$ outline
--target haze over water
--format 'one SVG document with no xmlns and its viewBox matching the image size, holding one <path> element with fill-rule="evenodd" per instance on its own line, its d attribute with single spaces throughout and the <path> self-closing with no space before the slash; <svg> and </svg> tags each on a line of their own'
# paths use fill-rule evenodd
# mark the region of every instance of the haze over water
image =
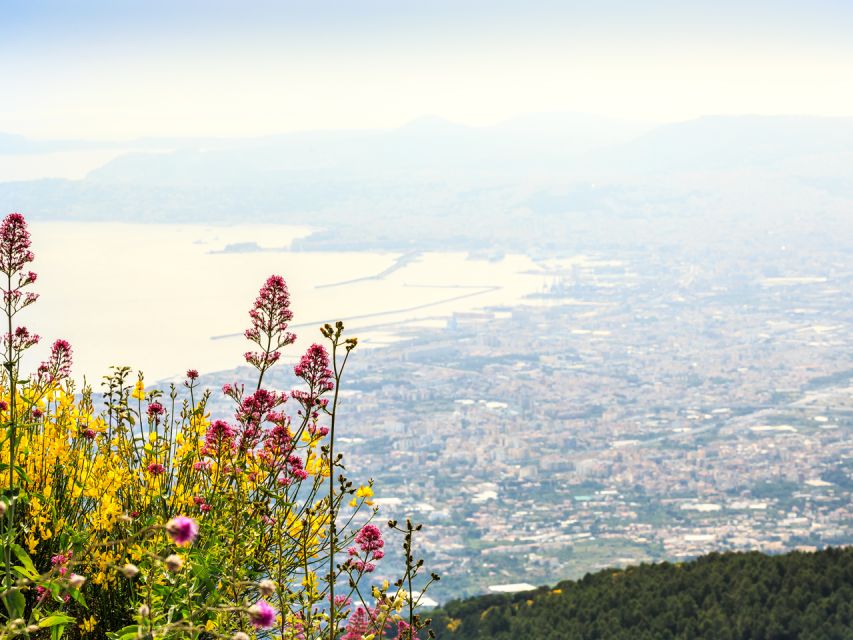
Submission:
<svg viewBox="0 0 853 640">
<path fill-rule="evenodd" d="M 263 280 L 272 273 L 284 275 L 291 291 L 294 330 L 299 340 L 283 356 L 290 361 L 319 336 L 320 323 L 343 318 L 365 346 L 388 344 L 396 323 L 440 322 L 454 312 L 519 302 L 522 297 L 541 288 L 546 276 L 522 272 L 538 269 L 532 259 L 514 254 L 492 261 L 471 259 L 464 253 L 427 253 L 410 256 L 399 268 L 380 278 L 370 278 L 393 266 L 401 254 L 364 252 L 302 252 L 285 250 L 294 239 L 310 234 L 310 228 L 281 225 L 213 226 L 38 222 L 31 225 L 41 299 L 22 314 L 21 321 L 43 336 L 42 352 L 55 338 L 66 338 L 74 345 L 75 377 L 98 381 L 111 365 L 126 365 L 143 370 L 148 381 L 181 375 L 188 367 L 208 372 L 239 366 L 249 345 L 241 335 L 248 322 L 247 312 Z M 269 251 L 222 251 L 227 245 L 255 243 Z"/>
</svg>

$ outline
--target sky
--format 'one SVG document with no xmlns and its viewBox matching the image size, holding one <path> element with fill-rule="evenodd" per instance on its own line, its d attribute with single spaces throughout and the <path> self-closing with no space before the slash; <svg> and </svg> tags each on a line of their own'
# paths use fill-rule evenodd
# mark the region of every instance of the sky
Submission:
<svg viewBox="0 0 853 640">
<path fill-rule="evenodd" d="M 0 0 L 0 131 L 42 139 L 67 138 L 122 140 L 151 136 L 248 136 L 316 129 L 395 127 L 427 114 L 474 126 L 486 126 L 519 114 L 568 111 L 653 122 L 674 121 L 715 114 L 784 114 L 853 116 L 853 2 L 849 0 L 644 0 L 525 1 L 405 0 L 288 1 L 150 0 L 143 2 L 74 0 Z"/>
</svg>

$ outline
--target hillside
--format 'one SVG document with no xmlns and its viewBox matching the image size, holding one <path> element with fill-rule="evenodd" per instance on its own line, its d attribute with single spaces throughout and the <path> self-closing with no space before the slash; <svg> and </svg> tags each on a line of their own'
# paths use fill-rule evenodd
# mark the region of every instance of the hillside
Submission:
<svg viewBox="0 0 853 640">
<path fill-rule="evenodd" d="M 439 640 L 511 640 L 615 639 L 652 640 L 705 638 L 716 640 L 821 640 L 853 638 L 853 548 L 832 548 L 813 553 L 796 552 L 772 557 L 755 552 L 711 554 L 688 563 L 663 563 L 588 574 L 584 578 L 513 595 L 492 595 L 451 602 L 435 613 L 433 625 Z"/>
</svg>

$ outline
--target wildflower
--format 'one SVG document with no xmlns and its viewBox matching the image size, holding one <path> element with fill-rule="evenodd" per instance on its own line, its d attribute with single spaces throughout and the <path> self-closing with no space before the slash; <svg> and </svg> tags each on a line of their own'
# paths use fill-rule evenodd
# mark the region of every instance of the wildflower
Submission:
<svg viewBox="0 0 853 640">
<path fill-rule="evenodd" d="M 359 605 L 347 621 L 346 632 L 341 640 L 361 640 L 369 631 L 370 621 L 370 617 L 367 610 Z"/>
<path fill-rule="evenodd" d="M 133 564 L 129 563 L 122 567 L 121 571 L 124 576 L 131 579 L 139 574 L 139 570 L 137 566 Z"/>
<path fill-rule="evenodd" d="M 145 400 L 145 389 L 142 376 L 140 376 L 135 385 L 132 394 L 131 392 L 131 397 L 140 401 Z"/>
<path fill-rule="evenodd" d="M 237 632 L 232 636 L 232 640 L 249 640 L 249 635 L 243 632 Z"/>
<path fill-rule="evenodd" d="M 0 500 L 0 517 L 6 516 L 5 515 L 5 514 L 7 510 L 7 506 L 5 501 Z"/>
<path fill-rule="evenodd" d="M 355 538 L 355 542 L 364 553 L 379 550 L 385 545 L 382 539 L 380 530 L 375 525 L 367 524 L 359 532 Z"/>
<path fill-rule="evenodd" d="M 275 624 L 276 611 L 266 600 L 261 600 L 249 608 L 248 613 L 250 621 L 255 628 L 270 628 Z"/>
<path fill-rule="evenodd" d="M 276 590 L 276 586 L 275 582 L 269 579 L 264 579 L 258 583 L 258 590 L 262 596 L 267 597 L 271 596 Z"/>
<path fill-rule="evenodd" d="M 4 411 L 8 410 L 8 403 L 5 401 L 0 401 L 0 411 Z"/>
<path fill-rule="evenodd" d="M 199 376 L 199 374 L 197 370 L 193 369 L 189 369 L 186 373 L 186 377 L 190 380 L 192 381 L 196 380 Z"/>
<path fill-rule="evenodd" d="M 54 342 L 48 362 L 43 363 L 39 369 L 45 371 L 50 381 L 69 377 L 72 363 L 72 349 L 69 343 L 65 340 L 59 339 Z"/>
<path fill-rule="evenodd" d="M 147 410 L 147 414 L 150 419 L 155 421 L 159 423 L 160 417 L 166 412 L 162 405 L 158 402 L 153 402 L 149 404 Z"/>
<path fill-rule="evenodd" d="M 335 608 L 339 608 L 343 607 L 348 606 L 352 603 L 352 599 L 345 595 L 336 595 L 334 599 Z M 332 596 L 327 596 L 330 598 Z"/>
<path fill-rule="evenodd" d="M 147 466 L 147 471 L 154 476 L 158 476 L 163 474 L 166 470 L 165 465 L 158 463 L 152 463 Z"/>
<path fill-rule="evenodd" d="M 4 218 L 0 228 L 0 272 L 9 275 L 19 271 L 28 263 L 34 259 L 34 255 L 29 249 L 31 242 L 24 216 L 18 213 L 11 213 Z"/>
<path fill-rule="evenodd" d="M 252 309 L 248 312 L 253 325 L 243 333 L 247 339 L 257 344 L 264 350 L 259 352 L 246 352 L 245 360 L 263 372 L 280 358 L 279 348 L 292 343 L 297 338 L 294 334 L 287 332 L 287 325 L 293 315 L 289 308 L 290 304 L 289 294 L 285 281 L 281 276 L 274 275 L 269 277 L 261 288 Z"/>
<path fill-rule="evenodd" d="M 166 568 L 171 572 L 176 573 L 180 571 L 183 567 L 184 563 L 183 559 L 177 554 L 169 554 L 164 561 Z"/>
<path fill-rule="evenodd" d="M 93 615 L 86 619 L 78 625 L 83 633 L 92 633 L 94 630 L 98 622 L 94 615 Z"/>
<path fill-rule="evenodd" d="M 11 343 L 12 351 L 21 352 L 37 344 L 40 340 L 40 336 L 36 334 L 30 334 L 28 329 L 25 327 L 17 327 L 13 334 L 5 334 L 4 340 L 7 346 Z"/>
<path fill-rule="evenodd" d="M 89 440 L 93 440 L 96 436 L 96 432 L 92 429 L 88 428 L 90 429 L 86 429 L 83 433 L 83 437 Z"/>
<path fill-rule="evenodd" d="M 143 618 L 147 618 L 150 614 L 150 610 L 148 606 L 146 604 L 142 604 L 139 608 L 138 611 L 138 615 Z"/>
<path fill-rule="evenodd" d="M 329 366 L 329 357 L 325 348 L 318 344 L 312 344 L 294 368 L 294 374 L 304 380 L 309 385 L 309 389 L 319 395 L 334 388 L 334 375 Z"/>
<path fill-rule="evenodd" d="M 234 440 L 236 432 L 228 423 L 222 420 L 216 420 L 209 426 L 205 435 L 205 443 L 201 450 L 202 455 L 219 455 L 230 450 L 233 451 L 236 446 Z"/>
<path fill-rule="evenodd" d="M 186 545 L 190 544 L 196 539 L 199 529 L 198 523 L 194 519 L 184 516 L 178 516 L 168 521 L 166 525 L 166 531 L 174 542 L 179 545 Z"/>
</svg>

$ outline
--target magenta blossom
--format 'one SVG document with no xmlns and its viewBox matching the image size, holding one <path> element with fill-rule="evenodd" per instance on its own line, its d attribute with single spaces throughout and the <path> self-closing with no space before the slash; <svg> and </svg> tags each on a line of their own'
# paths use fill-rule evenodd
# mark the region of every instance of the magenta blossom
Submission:
<svg viewBox="0 0 853 640">
<path fill-rule="evenodd" d="M 12 274 L 19 271 L 28 263 L 34 259 L 33 253 L 29 249 L 31 243 L 30 236 L 24 216 L 18 213 L 11 213 L 4 218 L 0 228 L 0 272 L 7 274 Z"/>
<path fill-rule="evenodd" d="M 194 519 L 184 516 L 176 516 L 167 522 L 166 527 L 166 531 L 174 542 L 179 545 L 188 545 L 192 543 L 198 535 L 199 529 L 198 523 Z"/>
<path fill-rule="evenodd" d="M 256 628 L 269 628 L 274 625 L 277 613 L 275 609 L 269 603 L 264 600 L 260 600 L 249 608 L 248 612 L 251 623 Z"/>
</svg>

